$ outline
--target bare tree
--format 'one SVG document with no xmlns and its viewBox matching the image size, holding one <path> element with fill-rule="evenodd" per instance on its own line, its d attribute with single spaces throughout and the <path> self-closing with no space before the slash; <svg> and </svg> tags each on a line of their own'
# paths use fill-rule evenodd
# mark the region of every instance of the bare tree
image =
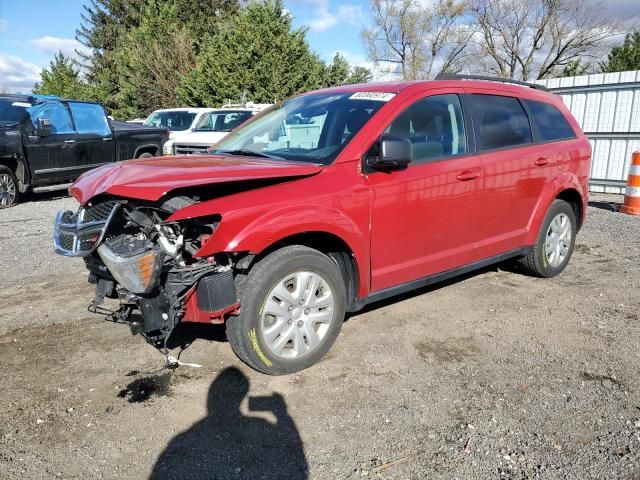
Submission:
<svg viewBox="0 0 640 480">
<path fill-rule="evenodd" d="M 13 93 L 11 89 L 9 87 L 1 86 L 0 84 L 0 95 L 5 95 Z"/>
<path fill-rule="evenodd" d="M 422 2 L 418 0 L 371 0 L 373 15 L 373 27 L 364 30 L 361 34 L 369 59 L 381 70 L 389 67 L 399 69 L 404 79 L 430 78 L 437 71 L 449 71 L 458 69 L 457 63 L 461 60 L 466 46 L 472 35 L 471 29 L 461 24 L 468 5 L 465 0 L 436 0 L 432 2 Z"/>
<path fill-rule="evenodd" d="M 181 106 L 177 96 L 177 90 L 182 84 L 183 78 L 195 67 L 196 61 L 192 39 L 186 30 L 178 28 L 166 31 L 159 35 L 147 35 L 145 31 L 136 36 L 132 35 L 128 38 L 126 49 L 121 52 L 119 69 L 122 83 L 120 93 L 123 97 L 122 101 L 137 105 L 138 111 L 128 110 L 118 113 L 123 116 L 146 114 L 155 109 Z"/>
<path fill-rule="evenodd" d="M 139 51 L 138 61 L 141 68 L 146 70 L 148 74 L 153 80 L 153 95 L 155 99 L 155 105 L 159 108 L 163 106 L 178 107 L 180 103 L 177 98 L 177 90 L 182 84 L 183 76 L 187 75 L 195 66 L 196 60 L 194 52 L 192 39 L 185 30 L 171 31 L 163 41 L 153 42 L 149 45 L 138 45 Z M 145 47 L 149 49 L 146 52 L 142 51 Z"/>
<path fill-rule="evenodd" d="M 621 32 L 620 23 L 605 17 L 603 4 L 582 0 L 473 0 L 469 11 L 480 31 L 474 37 L 477 53 L 478 64 L 476 70 L 485 68 L 501 77 L 526 80 L 544 78 L 558 74 L 577 60 L 598 58 L 611 47 L 610 40 Z"/>
</svg>

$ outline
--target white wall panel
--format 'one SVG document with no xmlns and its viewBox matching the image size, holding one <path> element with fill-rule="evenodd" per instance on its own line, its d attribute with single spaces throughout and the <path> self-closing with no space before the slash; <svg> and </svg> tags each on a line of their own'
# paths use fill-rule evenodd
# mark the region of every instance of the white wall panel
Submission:
<svg viewBox="0 0 640 480">
<path fill-rule="evenodd" d="M 569 108 L 579 124 L 582 126 L 584 122 L 586 103 L 586 94 L 579 93 L 571 95 L 572 97 L 571 105 Z"/>
<path fill-rule="evenodd" d="M 593 149 L 591 177 L 594 181 L 591 187 L 592 191 L 623 193 L 633 151 L 640 151 L 640 71 L 632 71 L 606 74 L 598 74 L 547 80 L 538 82 L 562 96 L 563 100 L 590 139 Z M 620 182 L 620 186 L 596 184 L 602 181 Z"/>
<path fill-rule="evenodd" d="M 629 132 L 640 132 L 640 87 L 634 91 L 634 98 L 632 104 L 631 114 L 630 121 Z"/>
<path fill-rule="evenodd" d="M 602 95 L 600 92 L 594 92 L 587 95 L 586 102 L 585 113 L 582 128 L 585 132 L 598 132 L 598 125 L 601 99 Z"/>
<path fill-rule="evenodd" d="M 625 167 L 625 157 L 627 149 L 627 140 L 621 139 L 616 139 L 611 141 L 608 159 L 608 164 L 606 174 L 602 178 L 615 180 L 618 179 L 623 179 Z"/>
<path fill-rule="evenodd" d="M 602 139 L 598 139 L 594 141 L 594 147 L 592 157 L 592 161 L 591 178 L 602 179 L 606 179 L 606 178 L 611 142 L 610 140 Z"/>
<path fill-rule="evenodd" d="M 602 93 L 600 105 L 600 109 L 597 127 L 597 132 L 612 132 L 616 105 L 617 93 L 616 91 L 611 91 Z"/>
<path fill-rule="evenodd" d="M 617 100 L 614 112 L 615 114 L 612 132 L 630 132 L 630 124 L 634 93 L 633 90 L 620 90 L 617 95 Z"/>
<path fill-rule="evenodd" d="M 625 83 L 632 82 L 636 81 L 637 74 L 640 73 L 640 72 L 632 71 L 629 71 L 625 72 L 620 72 L 620 80 L 619 78 L 620 83 Z"/>
</svg>

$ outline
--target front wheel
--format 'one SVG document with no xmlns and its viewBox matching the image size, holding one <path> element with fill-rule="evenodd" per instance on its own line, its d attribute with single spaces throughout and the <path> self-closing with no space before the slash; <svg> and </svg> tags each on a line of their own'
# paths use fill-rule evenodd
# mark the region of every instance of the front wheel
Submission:
<svg viewBox="0 0 640 480">
<path fill-rule="evenodd" d="M 529 275 L 548 278 L 560 274 L 568 263 L 574 248 L 577 229 L 576 215 L 571 205 L 562 200 L 556 199 L 551 205 L 543 221 L 537 240 L 530 254 L 519 261 Z"/>
<path fill-rule="evenodd" d="M 0 166 L 0 208 L 6 208 L 11 207 L 17 204 L 19 200 L 19 191 L 17 178 L 12 170 L 5 166 Z"/>
<path fill-rule="evenodd" d="M 304 246 L 289 246 L 271 253 L 257 263 L 250 271 L 240 287 L 239 292 L 241 307 L 240 315 L 227 320 L 227 337 L 234 351 L 240 359 L 257 370 L 270 375 L 288 374 L 307 368 L 320 360 L 332 346 L 339 333 L 345 314 L 346 296 L 344 282 L 337 265 L 321 252 Z"/>
</svg>

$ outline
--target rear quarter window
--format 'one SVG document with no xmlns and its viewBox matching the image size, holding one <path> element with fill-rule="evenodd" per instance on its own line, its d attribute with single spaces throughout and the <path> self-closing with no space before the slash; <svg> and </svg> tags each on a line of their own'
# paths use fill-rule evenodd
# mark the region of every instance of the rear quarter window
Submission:
<svg viewBox="0 0 640 480">
<path fill-rule="evenodd" d="M 531 114 L 531 120 L 538 132 L 541 141 L 551 141 L 575 138 L 576 134 L 566 118 L 558 108 L 553 105 L 547 103 L 529 100 L 524 100 Z"/>
<path fill-rule="evenodd" d="M 472 94 L 471 99 L 471 105 L 475 129 L 479 150 L 483 151 L 529 144 L 533 142 L 532 132 L 527 114 L 517 98 L 503 96 L 480 94 Z"/>
</svg>

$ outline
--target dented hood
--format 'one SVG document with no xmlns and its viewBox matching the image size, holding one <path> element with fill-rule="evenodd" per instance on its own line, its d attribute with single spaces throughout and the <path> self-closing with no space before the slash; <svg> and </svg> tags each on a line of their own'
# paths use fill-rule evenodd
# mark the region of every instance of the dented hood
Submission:
<svg viewBox="0 0 640 480">
<path fill-rule="evenodd" d="M 276 160 L 245 156 L 204 155 L 192 156 L 158 157 L 120 162 L 103 166 L 87 172 L 80 176 L 70 188 L 71 194 L 83 205 L 96 196 L 103 193 L 130 198 L 155 201 L 173 190 L 185 187 L 211 185 L 220 183 L 246 181 L 261 179 L 308 176 L 318 173 L 323 167 L 317 164 Z"/>
</svg>

